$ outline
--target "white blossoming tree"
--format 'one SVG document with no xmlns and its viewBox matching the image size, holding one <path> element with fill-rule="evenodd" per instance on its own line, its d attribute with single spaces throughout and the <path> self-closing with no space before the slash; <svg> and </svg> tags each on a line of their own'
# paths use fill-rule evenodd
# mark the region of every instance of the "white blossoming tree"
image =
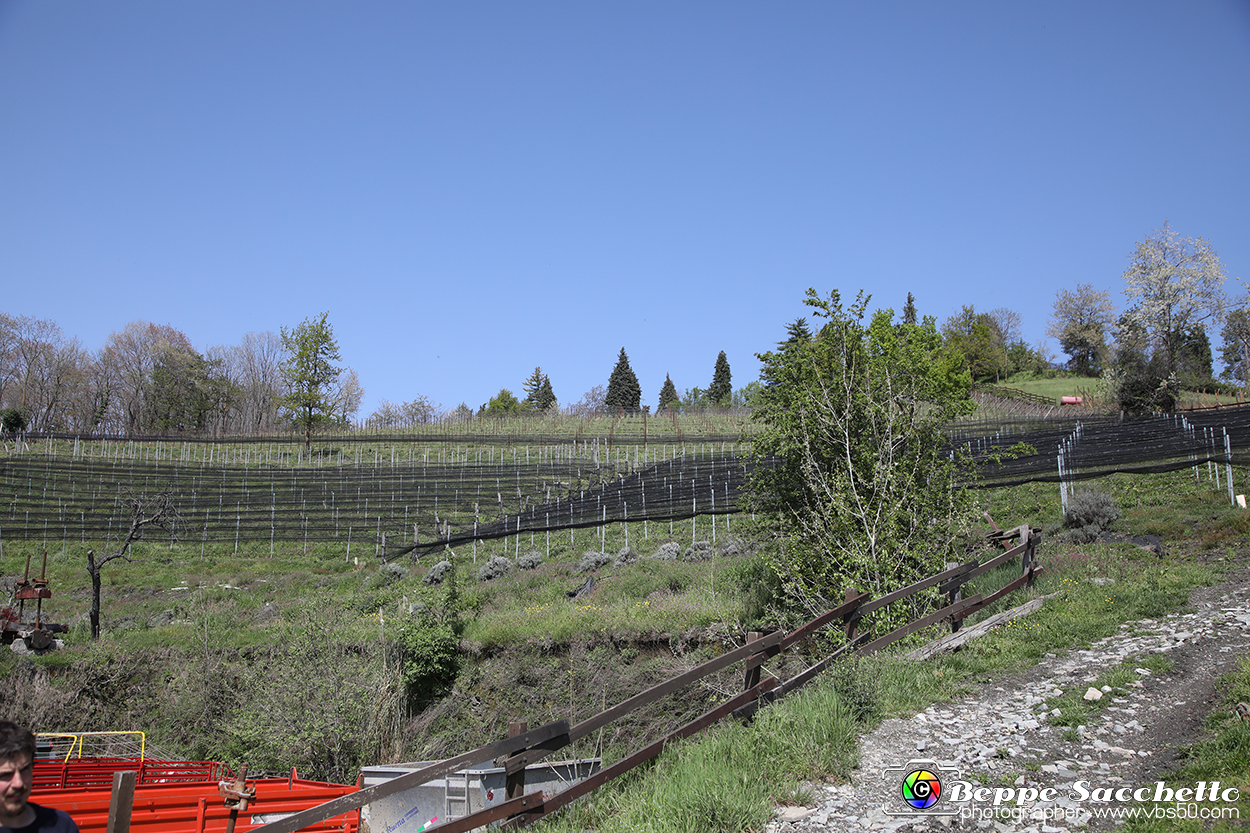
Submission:
<svg viewBox="0 0 1250 833">
<path fill-rule="evenodd" d="M 1166 224 L 1138 243 L 1130 258 L 1130 267 L 1124 272 L 1125 287 L 1124 292 L 1128 300 L 1127 322 L 1142 327 L 1155 348 L 1161 351 L 1165 371 L 1171 375 L 1177 368 L 1177 354 L 1187 330 L 1222 318 L 1226 303 L 1223 286 L 1227 276 L 1225 269 L 1209 242 L 1202 238 L 1181 237 Z"/>
</svg>

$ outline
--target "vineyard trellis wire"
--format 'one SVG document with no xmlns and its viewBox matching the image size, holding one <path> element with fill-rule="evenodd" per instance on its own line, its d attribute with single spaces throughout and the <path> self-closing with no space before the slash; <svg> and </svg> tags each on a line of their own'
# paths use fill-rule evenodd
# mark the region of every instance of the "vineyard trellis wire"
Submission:
<svg viewBox="0 0 1250 833">
<path fill-rule="evenodd" d="M 27 451 L 0 460 L 0 540 L 43 540 L 45 547 L 108 539 L 120 532 L 124 496 L 165 490 L 177 495 L 184 542 L 205 544 L 270 542 L 341 543 L 360 554 L 394 557 L 422 545 L 421 550 L 547 529 L 582 528 L 620 520 L 672 520 L 734 511 L 745 473 L 736 453 L 704 450 L 682 454 L 676 445 L 651 456 L 669 455 L 657 463 L 635 448 L 632 456 L 618 445 L 615 455 L 599 443 L 585 443 L 580 450 L 565 446 L 481 450 L 450 448 L 435 463 L 422 458 L 341 455 L 301 461 L 292 447 L 265 454 L 265 463 L 249 451 L 225 461 L 210 453 L 189 464 L 176 444 L 141 455 L 129 441 L 113 454 L 85 454 L 76 443 L 73 454 Z"/>
<path fill-rule="evenodd" d="M 172 440 L 145 446 L 130 439 L 103 442 L 75 440 L 67 453 L 53 450 L 52 442 L 8 445 L 8 456 L 0 459 L 0 540 L 40 540 L 47 547 L 107 539 L 121 533 L 121 502 L 126 494 L 174 491 L 184 523 L 182 541 L 201 544 L 286 543 L 355 545 L 357 555 L 390 557 L 515 536 L 603 526 L 618 523 L 674 521 L 743 511 L 743 488 L 754 463 L 733 438 L 638 448 L 594 438 L 535 447 L 529 444 L 421 446 L 325 446 L 306 456 L 299 444 L 259 443 L 220 446 Z M 1190 468 L 1219 479 L 1233 500 L 1232 467 L 1250 465 L 1250 406 L 1242 405 L 1134 420 L 1098 416 L 1029 418 L 952 425 L 947 433 L 952 454 L 957 448 L 978 462 L 981 488 L 1036 482 L 1058 482 L 1065 497 L 1074 482 L 1121 472 L 1150 473 Z M 1018 442 L 1030 443 L 1038 453 L 1002 460 L 1000 450 Z"/>
</svg>

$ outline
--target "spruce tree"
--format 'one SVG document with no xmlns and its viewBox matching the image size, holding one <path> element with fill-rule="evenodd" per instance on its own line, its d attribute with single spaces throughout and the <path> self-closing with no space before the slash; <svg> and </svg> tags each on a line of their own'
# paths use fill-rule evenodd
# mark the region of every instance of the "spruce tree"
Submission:
<svg viewBox="0 0 1250 833">
<path fill-rule="evenodd" d="M 527 394 L 523 404 L 527 409 L 544 411 L 556 405 L 556 399 L 548 376 L 542 372 L 541 367 L 536 367 L 534 371 L 524 384 L 523 387 Z"/>
<path fill-rule="evenodd" d="M 546 411 L 557 407 L 558 402 L 553 390 L 549 377 L 544 374 L 542 385 L 537 396 L 538 407 L 542 410 Z"/>
<path fill-rule="evenodd" d="M 666 374 L 666 380 L 660 392 L 657 413 L 663 413 L 666 409 L 679 410 L 680 398 L 677 392 L 674 384 L 668 374 Z"/>
<path fill-rule="evenodd" d="M 731 373 L 725 352 L 721 350 L 716 360 L 713 379 L 707 390 L 708 399 L 716 406 L 725 407 L 730 406 L 732 396 Z"/>
<path fill-rule="evenodd" d="M 786 325 L 787 335 L 786 341 L 780 343 L 779 346 L 806 344 L 811 338 L 811 332 L 807 325 L 806 318 L 800 317 L 790 324 Z"/>
<path fill-rule="evenodd" d="M 917 313 L 915 305 L 915 300 L 913 294 L 909 292 L 907 296 L 907 300 L 903 310 L 902 319 L 904 324 L 914 325 L 917 324 Z"/>
<path fill-rule="evenodd" d="M 641 389 L 636 375 L 631 368 L 625 349 L 622 347 L 615 367 L 610 376 L 604 403 L 605 407 L 610 411 L 622 409 L 628 412 L 634 412 L 640 410 L 641 394 Z"/>
</svg>

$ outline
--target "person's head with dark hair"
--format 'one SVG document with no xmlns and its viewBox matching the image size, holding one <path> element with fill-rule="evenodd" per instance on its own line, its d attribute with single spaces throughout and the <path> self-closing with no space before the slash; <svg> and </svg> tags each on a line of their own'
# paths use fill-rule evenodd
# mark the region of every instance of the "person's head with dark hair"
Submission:
<svg viewBox="0 0 1250 833">
<path fill-rule="evenodd" d="M 30 731 L 9 721 L 0 721 L 0 827 L 15 828 L 28 822 L 22 821 L 31 816 L 28 803 L 32 785 L 35 744 L 34 738 Z"/>
<path fill-rule="evenodd" d="M 36 742 L 33 734 L 27 729 L 9 721 L 0 721 L 0 762 L 23 754 L 33 760 L 36 753 Z"/>
<path fill-rule="evenodd" d="M 33 783 L 34 760 L 37 748 L 34 735 L 27 729 L 11 722 L 0 720 L 0 827 L 9 830 L 32 830 L 38 833 L 76 833 L 79 829 L 70 816 L 62 810 L 41 806 L 29 801 Z"/>
</svg>

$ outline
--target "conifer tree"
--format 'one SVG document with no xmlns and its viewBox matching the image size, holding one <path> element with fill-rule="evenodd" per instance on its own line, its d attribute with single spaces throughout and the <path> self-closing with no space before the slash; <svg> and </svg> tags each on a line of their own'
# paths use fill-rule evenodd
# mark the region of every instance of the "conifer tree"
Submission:
<svg viewBox="0 0 1250 833">
<path fill-rule="evenodd" d="M 732 394 L 731 373 L 725 352 L 721 350 L 716 360 L 713 379 L 707 390 L 707 397 L 715 406 L 726 407 L 731 403 Z"/>
<path fill-rule="evenodd" d="M 787 337 L 786 341 L 781 342 L 779 346 L 806 344 L 811 338 L 811 333 L 806 321 L 806 317 L 800 317 L 793 322 L 786 325 Z"/>
<path fill-rule="evenodd" d="M 604 403 L 605 407 L 610 411 L 621 409 L 631 412 L 640 410 L 641 394 L 641 389 L 636 375 L 630 366 L 626 350 L 622 347 L 615 367 L 610 376 Z"/>
<path fill-rule="evenodd" d="M 538 407 L 544 411 L 556 408 L 558 403 L 548 376 L 544 374 L 542 386 L 537 396 Z"/>
<path fill-rule="evenodd" d="M 541 367 L 536 367 L 534 371 L 523 386 L 527 394 L 523 404 L 528 409 L 545 411 L 556 405 L 556 399 L 548 376 L 542 372 Z"/>
<path fill-rule="evenodd" d="M 668 374 L 666 374 L 666 380 L 660 392 L 657 413 L 661 413 L 668 409 L 678 410 L 680 403 L 680 398 L 673 382 Z"/>
<path fill-rule="evenodd" d="M 910 291 L 907 296 L 907 300 L 903 310 L 902 321 L 904 324 L 915 325 L 917 322 L 917 313 L 915 305 L 915 300 L 913 295 Z"/>
</svg>

